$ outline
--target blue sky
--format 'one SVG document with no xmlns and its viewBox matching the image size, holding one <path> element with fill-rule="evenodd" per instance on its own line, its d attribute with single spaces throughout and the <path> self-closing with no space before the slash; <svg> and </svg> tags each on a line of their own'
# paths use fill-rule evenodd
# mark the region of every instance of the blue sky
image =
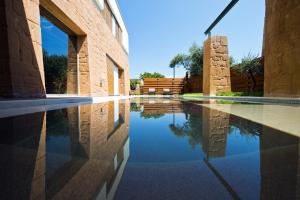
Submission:
<svg viewBox="0 0 300 200">
<path fill-rule="evenodd" d="M 147 72 L 160 72 L 168 77 L 172 77 L 172 71 L 168 66 L 171 59 L 178 53 L 185 53 L 194 42 L 202 46 L 206 37 L 203 33 L 212 22 L 231 0 L 118 0 L 124 20 L 128 30 L 130 39 L 130 53 L 129 57 L 131 78 L 138 78 L 140 73 Z M 211 35 L 228 35 L 230 55 L 239 60 L 250 52 L 253 54 L 261 54 L 265 5 L 263 0 L 240 0 L 234 8 L 221 22 L 213 31 Z M 44 19 L 40 20 L 42 25 L 43 43 L 43 47 L 51 54 L 67 54 L 67 35 L 57 29 Z M 184 69 L 177 69 L 177 76 L 182 78 L 185 74 Z"/>
<path fill-rule="evenodd" d="M 171 59 L 178 53 L 183 52 L 187 52 L 190 46 L 195 42 L 202 45 L 206 37 L 203 33 L 214 20 L 228 4 L 231 0 L 119 0 L 119 5 L 129 33 L 130 41 L 130 74 L 132 78 L 138 77 L 140 73 L 147 71 L 150 72 L 159 72 L 169 77 L 172 77 L 172 71 L 168 66 Z M 234 8 L 221 22 L 213 31 L 211 35 L 224 35 L 228 36 L 229 42 L 229 50 L 231 55 L 238 60 L 250 52 L 254 54 L 261 54 L 265 5 L 263 0 L 240 0 Z M 177 69 L 177 76 L 184 76 L 185 72 L 183 69 Z"/>
</svg>

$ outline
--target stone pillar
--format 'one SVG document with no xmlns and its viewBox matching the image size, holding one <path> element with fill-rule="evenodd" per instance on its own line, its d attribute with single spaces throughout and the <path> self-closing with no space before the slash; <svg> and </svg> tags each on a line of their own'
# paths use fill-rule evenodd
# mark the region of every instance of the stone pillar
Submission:
<svg viewBox="0 0 300 200">
<path fill-rule="evenodd" d="M 230 69 L 228 51 L 228 44 L 227 37 L 223 36 L 215 36 L 207 39 L 204 44 L 204 56 L 203 79 L 203 91 L 204 95 L 215 95 L 219 92 L 230 92 L 231 90 Z"/>
<path fill-rule="evenodd" d="M 80 69 L 79 74 L 79 83 L 80 85 L 79 90 L 80 90 L 79 94 L 82 96 L 90 96 L 91 94 L 90 72 L 89 65 L 88 49 L 88 45 L 87 36 L 78 36 L 78 50 L 79 58 L 78 56 Z"/>
<path fill-rule="evenodd" d="M 264 45 L 264 58 L 265 80 L 264 90 L 265 96 L 274 97 L 274 96 L 283 97 L 300 97 L 300 61 L 299 57 L 300 53 L 300 0 L 266 0 L 266 15 L 265 22 Z"/>
<path fill-rule="evenodd" d="M 45 85 L 41 39 L 40 22 L 39 1 L 17 0 L 19 1 L 3 0 L 0 4 L 0 24 L 1 28 L 0 33 L 0 39 L 1 43 L 0 48 L 0 97 L 45 97 Z"/>
<path fill-rule="evenodd" d="M 67 86 L 67 94 L 78 94 L 78 86 L 77 67 L 77 37 L 75 36 L 69 36 L 68 43 L 68 63 Z"/>
<path fill-rule="evenodd" d="M 229 123 L 230 115 L 226 113 L 204 107 L 202 113 L 203 118 L 202 116 L 203 121 L 202 125 L 203 141 L 202 147 L 204 151 L 208 158 L 211 157 L 224 157 L 226 152 L 225 153 L 226 148 L 228 131 L 229 131 Z"/>
</svg>

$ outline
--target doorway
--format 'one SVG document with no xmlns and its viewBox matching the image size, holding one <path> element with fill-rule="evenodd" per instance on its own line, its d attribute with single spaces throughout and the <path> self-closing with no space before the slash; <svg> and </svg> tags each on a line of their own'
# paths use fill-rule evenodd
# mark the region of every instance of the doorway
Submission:
<svg viewBox="0 0 300 200">
<path fill-rule="evenodd" d="M 119 96 L 119 68 L 116 66 L 114 66 L 114 96 Z"/>
</svg>

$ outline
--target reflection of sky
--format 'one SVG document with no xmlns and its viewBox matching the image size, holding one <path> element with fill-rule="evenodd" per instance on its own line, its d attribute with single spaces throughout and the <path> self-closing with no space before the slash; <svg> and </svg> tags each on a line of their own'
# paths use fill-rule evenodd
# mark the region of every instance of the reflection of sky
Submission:
<svg viewBox="0 0 300 200">
<path fill-rule="evenodd" d="M 195 160 L 199 160 L 199 166 L 202 165 L 200 160 L 204 159 L 205 155 L 202 149 L 202 144 L 197 145 L 193 150 L 192 146 L 189 143 L 189 139 L 187 136 L 183 137 L 178 137 L 171 132 L 169 126 L 173 121 L 173 114 L 168 114 L 158 119 L 148 119 L 140 118 L 140 113 L 133 112 L 131 115 L 131 125 L 130 129 L 131 145 L 131 155 L 129 163 L 149 162 L 158 163 L 178 162 Z M 235 191 L 239 194 L 240 197 L 247 199 L 259 199 L 260 191 L 260 167 L 259 136 L 248 134 L 243 134 L 239 128 L 232 126 L 228 133 L 226 142 L 225 157 L 211 158 L 209 162 Z M 176 114 L 175 117 L 176 124 L 183 125 L 186 121 L 185 114 Z M 199 134 L 202 134 L 201 125 L 202 115 L 200 115 L 195 119 L 199 121 Z"/>
<path fill-rule="evenodd" d="M 130 133 L 131 143 L 131 154 L 129 162 L 175 162 L 195 160 L 200 160 L 204 158 L 201 146 L 196 146 L 194 150 L 189 144 L 189 137 L 178 137 L 170 130 L 169 125 L 173 123 L 173 114 L 168 114 L 156 120 L 154 119 L 146 119 L 140 118 L 140 113 L 133 112 L 131 115 Z M 184 114 L 176 114 L 176 124 L 183 124 L 186 120 Z"/>
<path fill-rule="evenodd" d="M 227 135 L 226 153 L 226 157 L 209 160 L 213 166 L 242 199 L 259 199 L 260 191 L 260 155 L 259 136 L 249 135 L 240 135 L 241 131 L 237 128 L 232 126 L 230 134 Z"/>
<path fill-rule="evenodd" d="M 71 160 L 71 144 L 70 137 L 69 135 L 51 136 L 47 135 L 46 153 L 46 157 L 47 175 L 48 177 L 52 175 L 57 170 L 63 166 L 63 165 Z"/>
<path fill-rule="evenodd" d="M 42 42 L 42 47 L 50 54 L 67 55 L 68 45 L 68 38 L 67 34 L 62 31 L 46 19 L 47 18 L 42 17 L 41 18 L 40 22 L 41 22 Z"/>
</svg>

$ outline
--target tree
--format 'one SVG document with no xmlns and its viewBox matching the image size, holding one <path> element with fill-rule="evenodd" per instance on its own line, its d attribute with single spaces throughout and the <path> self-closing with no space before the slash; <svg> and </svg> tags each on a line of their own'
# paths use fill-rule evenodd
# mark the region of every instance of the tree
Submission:
<svg viewBox="0 0 300 200">
<path fill-rule="evenodd" d="M 44 62 L 45 74 L 46 89 L 48 94 L 63 94 L 66 92 L 67 72 L 67 57 L 64 55 L 49 55 L 47 51 L 43 49 L 43 58 Z"/>
<path fill-rule="evenodd" d="M 138 84 L 140 84 L 140 81 L 137 79 L 131 79 L 130 82 L 130 86 L 131 90 L 136 90 L 137 83 Z"/>
<path fill-rule="evenodd" d="M 165 78 L 165 76 L 159 73 L 155 72 L 153 73 L 145 72 L 142 74 L 140 74 L 140 79 L 151 78 Z"/>
<path fill-rule="evenodd" d="M 235 65 L 235 59 L 231 56 L 229 57 L 229 61 L 230 67 L 236 66 Z"/>
<path fill-rule="evenodd" d="M 188 55 L 182 54 L 177 54 L 171 61 L 169 65 L 169 67 L 174 69 L 174 71 L 176 67 L 180 67 L 182 66 L 188 71 L 190 75 L 200 75 L 202 71 L 203 67 L 203 48 L 198 46 L 195 42 L 189 50 L 189 54 Z"/>
<path fill-rule="evenodd" d="M 203 69 L 203 48 L 198 46 L 195 42 L 189 50 L 190 58 L 190 66 L 188 70 L 189 71 L 191 75 L 200 75 Z"/>
<path fill-rule="evenodd" d="M 243 58 L 242 59 L 241 63 L 233 66 L 233 68 L 241 72 L 241 73 L 245 73 L 251 76 L 251 78 L 254 84 L 253 85 L 252 90 L 255 89 L 256 85 L 255 75 L 262 75 L 264 74 L 264 70 L 263 66 L 260 61 L 260 59 L 258 55 L 254 55 L 250 53 L 245 57 Z"/>
</svg>

